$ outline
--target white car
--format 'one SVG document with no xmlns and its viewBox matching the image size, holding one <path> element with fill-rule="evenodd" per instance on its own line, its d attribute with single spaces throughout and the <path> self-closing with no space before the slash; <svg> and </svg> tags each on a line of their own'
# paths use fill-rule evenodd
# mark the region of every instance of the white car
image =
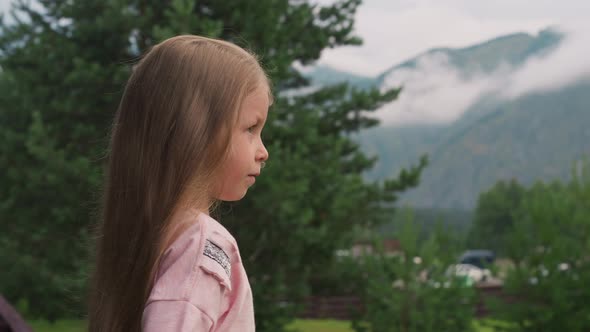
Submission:
<svg viewBox="0 0 590 332">
<path fill-rule="evenodd" d="M 447 275 L 452 275 L 460 277 L 464 277 L 469 280 L 470 284 L 474 284 L 480 282 L 488 280 L 492 277 L 491 271 L 488 269 L 482 269 L 474 265 L 468 264 L 455 264 L 457 265 L 452 265 L 446 270 Z"/>
</svg>

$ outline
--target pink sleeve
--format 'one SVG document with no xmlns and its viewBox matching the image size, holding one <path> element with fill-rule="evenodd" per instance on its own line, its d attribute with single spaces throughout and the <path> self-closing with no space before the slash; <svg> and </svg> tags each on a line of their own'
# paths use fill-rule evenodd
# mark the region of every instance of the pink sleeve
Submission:
<svg viewBox="0 0 590 332">
<path fill-rule="evenodd" d="M 211 329 L 213 322 L 211 318 L 192 304 L 186 301 L 167 301 L 162 300 L 151 302 L 144 310 L 142 320 L 142 331 L 147 332 L 176 331 L 181 332 L 185 331 L 200 332 L 207 332 Z"/>
</svg>

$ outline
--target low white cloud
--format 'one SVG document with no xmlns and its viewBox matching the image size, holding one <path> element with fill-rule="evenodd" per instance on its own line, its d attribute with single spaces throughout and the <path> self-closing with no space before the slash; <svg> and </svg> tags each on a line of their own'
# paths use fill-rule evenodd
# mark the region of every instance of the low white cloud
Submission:
<svg viewBox="0 0 590 332">
<path fill-rule="evenodd" d="M 553 24 L 558 24 L 560 20 L 551 18 L 505 17 L 493 16 L 489 17 L 479 16 L 458 5 L 451 5 L 448 1 L 384 1 L 372 0 L 365 3 L 358 9 L 355 25 L 356 34 L 364 40 L 363 46 L 342 47 L 324 50 L 318 63 L 365 76 L 378 75 L 394 65 L 434 47 L 463 47 L 505 34 L 517 32 L 535 33 L 539 30 Z"/>
<path fill-rule="evenodd" d="M 557 50 L 543 57 L 534 58 L 529 61 L 521 68 L 510 76 L 509 84 L 502 90 L 502 95 L 508 98 L 514 98 L 532 91 L 543 91 L 554 90 L 586 77 L 590 76 L 590 25 L 581 24 L 564 29 L 566 37 Z"/>
<path fill-rule="evenodd" d="M 414 68 L 402 68 L 394 71 L 386 77 L 382 87 L 384 89 L 402 86 L 403 89 L 398 99 L 377 111 L 376 116 L 380 118 L 385 125 L 398 125 L 424 123 L 434 124 L 451 122 L 460 117 L 464 111 L 484 94 L 492 91 L 497 88 L 497 81 L 486 75 L 475 73 L 467 78 L 450 63 L 445 53 L 434 53 L 420 57 Z"/>
<path fill-rule="evenodd" d="M 450 63 L 444 53 L 435 53 L 420 57 L 415 68 L 401 68 L 393 72 L 384 79 L 383 89 L 402 86 L 403 90 L 397 100 L 381 108 L 376 114 L 382 121 L 384 125 L 433 124 L 449 123 L 459 118 L 477 101 L 483 96 L 492 94 L 500 98 L 512 99 L 534 91 L 545 91 L 558 89 L 586 77 L 590 77 L 590 63 L 587 59 L 590 52 L 590 29 L 582 24 L 564 29 L 566 37 L 555 50 L 547 54 L 529 59 L 526 63 L 515 69 L 506 64 L 502 65 L 493 73 L 473 72 L 466 76 Z"/>
</svg>

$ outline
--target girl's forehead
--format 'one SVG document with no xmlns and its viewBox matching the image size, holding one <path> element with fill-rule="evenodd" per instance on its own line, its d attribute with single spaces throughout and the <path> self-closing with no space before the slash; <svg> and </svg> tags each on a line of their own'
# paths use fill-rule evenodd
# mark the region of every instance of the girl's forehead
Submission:
<svg viewBox="0 0 590 332">
<path fill-rule="evenodd" d="M 264 113 L 266 114 L 270 105 L 270 97 L 268 91 L 268 87 L 260 86 L 245 97 L 242 103 L 240 114 L 245 112 L 249 114 Z"/>
</svg>

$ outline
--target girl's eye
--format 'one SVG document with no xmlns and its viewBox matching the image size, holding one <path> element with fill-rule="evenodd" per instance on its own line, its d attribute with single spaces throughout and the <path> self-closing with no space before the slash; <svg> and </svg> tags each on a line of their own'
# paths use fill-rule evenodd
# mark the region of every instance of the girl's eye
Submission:
<svg viewBox="0 0 590 332">
<path fill-rule="evenodd" d="M 249 133 L 253 133 L 255 130 L 257 126 L 258 125 L 252 125 L 254 126 L 250 126 L 247 130 Z"/>
</svg>

